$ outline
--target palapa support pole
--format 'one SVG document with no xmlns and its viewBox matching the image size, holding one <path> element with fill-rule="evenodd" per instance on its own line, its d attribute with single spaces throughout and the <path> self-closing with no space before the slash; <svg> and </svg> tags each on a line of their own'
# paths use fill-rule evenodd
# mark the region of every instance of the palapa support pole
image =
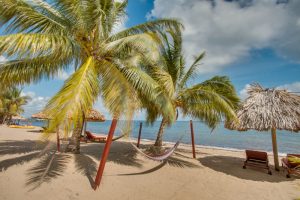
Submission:
<svg viewBox="0 0 300 200">
<path fill-rule="evenodd" d="M 112 121 L 110 129 L 107 137 L 107 141 L 106 141 L 104 149 L 102 154 L 100 163 L 95 180 L 94 186 L 93 189 L 95 190 L 99 187 L 102 177 L 106 162 L 110 149 L 110 148 L 112 141 L 114 133 L 117 123 L 118 120 L 115 117 Z"/>
<path fill-rule="evenodd" d="M 140 122 L 139 133 L 138 138 L 137 147 L 139 148 L 141 136 L 142 128 L 142 122 Z"/>
<path fill-rule="evenodd" d="M 278 171 L 279 171 L 279 167 L 278 152 L 277 144 L 276 133 L 276 128 L 272 128 L 272 138 L 273 154 L 274 158 L 275 170 Z"/>
<path fill-rule="evenodd" d="M 60 141 L 59 132 L 59 128 L 58 126 L 56 131 L 57 135 L 57 151 L 60 152 Z"/>
<path fill-rule="evenodd" d="M 190 124 L 191 134 L 192 148 L 193 158 L 196 158 L 195 148 L 194 135 L 193 123 L 191 119 L 190 121 Z"/>
</svg>

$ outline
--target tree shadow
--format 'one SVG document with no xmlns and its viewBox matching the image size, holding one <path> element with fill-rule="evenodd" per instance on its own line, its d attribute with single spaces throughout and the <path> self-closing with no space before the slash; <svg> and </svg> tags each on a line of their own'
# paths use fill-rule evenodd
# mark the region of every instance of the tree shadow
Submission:
<svg viewBox="0 0 300 200">
<path fill-rule="evenodd" d="M 142 167 L 141 160 L 137 158 L 137 153 L 131 145 L 130 143 L 126 142 L 124 142 L 116 141 L 112 143 L 109 155 L 107 160 L 121 165 L 133 166 L 138 167 Z M 100 160 L 104 147 L 105 144 L 99 143 L 89 143 L 87 144 L 82 144 L 81 149 L 81 153 L 84 154 L 91 156 L 97 160 Z"/>
<path fill-rule="evenodd" d="M 147 174 L 152 173 L 160 169 L 166 165 L 168 163 L 166 162 L 161 162 L 160 164 L 150 169 L 146 170 L 142 172 L 134 173 L 118 174 L 116 175 L 121 176 L 128 176 L 139 175 L 143 175 Z"/>
<path fill-rule="evenodd" d="M 152 168 L 141 172 L 135 173 L 118 174 L 118 176 L 126 176 L 139 175 L 143 175 L 152 173 L 160 169 L 166 165 L 167 164 L 173 167 L 178 167 L 183 168 L 187 167 L 192 168 L 200 168 L 200 166 L 190 162 L 173 157 L 171 157 L 162 162 L 158 165 Z"/>
<path fill-rule="evenodd" d="M 75 165 L 77 172 L 79 172 L 86 176 L 88 179 L 90 183 L 91 187 L 95 186 L 94 185 L 94 182 L 93 177 L 95 177 L 97 170 L 97 165 L 95 161 L 93 159 L 86 155 L 82 154 L 76 154 L 75 157 Z"/>
<path fill-rule="evenodd" d="M 216 171 L 224 173 L 241 179 L 256 181 L 273 182 L 277 182 L 292 181 L 295 179 L 291 178 L 289 179 L 285 177 L 285 173 L 283 171 L 279 172 L 272 170 L 273 175 L 271 175 L 267 174 L 267 170 L 255 168 L 250 167 L 250 166 L 245 169 L 242 168 L 244 160 L 245 159 L 235 157 L 225 156 L 205 156 L 207 157 L 200 158 L 198 159 L 203 166 L 210 168 Z"/>
<path fill-rule="evenodd" d="M 52 151 L 47 153 L 40 158 L 39 162 L 27 171 L 28 178 L 26 182 L 26 186 L 30 187 L 30 191 L 31 191 L 37 188 L 43 184 L 41 183 L 48 182 L 52 179 L 62 175 L 66 168 L 67 168 L 67 164 L 70 160 L 71 156 L 63 153 L 57 153 L 54 151 Z"/>
<path fill-rule="evenodd" d="M 4 160 L 2 161 L 0 161 L 0 172 L 7 170 L 10 167 L 16 165 L 21 165 L 34 159 L 38 158 L 38 157 L 40 154 L 40 152 L 36 152 L 34 153 L 26 154 L 26 155 L 13 158 Z"/>
<path fill-rule="evenodd" d="M 167 159 L 166 158 L 166 163 L 173 167 L 177 167 L 184 168 L 186 167 L 191 168 L 200 168 L 200 166 L 191 162 L 185 160 L 172 156 L 170 157 Z"/>
<path fill-rule="evenodd" d="M 39 158 L 39 156 L 41 156 L 49 150 L 54 149 L 55 145 L 52 143 L 41 141 L 23 140 L 25 141 L 5 141 L 0 143 L 0 155 L 8 155 L 19 154 L 22 156 L 19 156 L 0 161 L 0 172 L 2 172 L 15 165 L 20 165 L 35 159 Z"/>
<path fill-rule="evenodd" d="M 40 151 L 44 149 L 50 143 L 43 141 L 36 141 L 30 140 L 18 141 L 8 140 L 0 143 L 0 155 L 15 154 L 22 154 L 31 152 L 36 151 Z"/>
</svg>

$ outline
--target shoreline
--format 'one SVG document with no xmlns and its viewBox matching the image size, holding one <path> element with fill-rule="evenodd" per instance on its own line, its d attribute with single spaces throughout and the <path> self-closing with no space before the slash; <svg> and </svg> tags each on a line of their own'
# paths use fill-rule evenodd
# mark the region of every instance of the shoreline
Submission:
<svg viewBox="0 0 300 200">
<path fill-rule="evenodd" d="M 195 148 L 206 149 L 222 150 L 232 152 L 245 152 L 246 149 L 233 148 L 229 147 L 223 147 L 215 146 L 203 145 L 195 144 Z M 189 148 L 191 149 L 192 144 L 188 143 L 180 142 L 179 148 L 180 146 L 184 146 L 185 148 Z M 154 141 L 156 140 L 148 139 L 141 139 L 141 142 L 152 143 L 156 142 Z M 168 141 L 166 140 L 162 142 L 164 143 L 162 144 L 168 144 L 173 145 L 177 142 Z M 280 157 L 284 157 L 289 153 L 283 152 L 278 152 L 278 154 Z M 271 151 L 257 150 L 259 151 L 263 151 L 268 153 L 268 155 L 273 156 L 273 152 Z M 129 140 L 134 139 L 136 142 L 138 138 L 134 137 L 130 137 Z M 120 141 L 129 142 L 128 140 L 124 139 L 120 139 Z M 42 129 L 42 127 L 38 126 L 33 126 L 38 129 Z M 17 129 L 21 129 L 23 128 L 15 128 Z M 252 150 L 256 150 L 254 149 L 249 149 Z M 2 126 L 1 124 L 0 128 Z M 24 130 L 26 130 L 26 129 L 22 129 Z"/>
<path fill-rule="evenodd" d="M 56 152 L 56 142 L 54 136 L 51 143 L 40 143 L 40 132 L 23 129 L 17 129 L 5 127 L 0 127 L 0 186 L 1 190 L 0 199 L 46 200 L 59 199 L 70 199 L 75 200 L 88 199 L 92 200 L 101 198 L 109 200 L 122 199 L 138 200 L 167 199 L 200 199 L 204 200 L 219 199 L 245 200 L 262 199 L 271 199 L 275 200 L 296 199 L 300 197 L 300 180 L 296 178 L 287 179 L 284 171 L 276 172 L 273 166 L 273 157 L 269 157 L 271 167 L 274 173 L 271 177 L 265 170 L 250 168 L 246 170 L 242 168 L 245 156 L 242 150 L 236 151 L 225 149 L 196 146 L 196 159 L 192 158 L 192 150 L 190 144 L 181 144 L 175 153 L 165 162 L 158 162 L 147 159 L 136 151 L 129 142 L 136 144 L 136 139 L 124 138 L 112 143 L 100 188 L 94 192 L 92 187 L 104 148 L 105 144 L 101 143 L 81 143 L 81 154 L 72 154 L 61 152 Z M 151 140 L 143 139 L 141 145 L 152 144 Z M 169 142 L 164 142 L 165 147 L 171 147 L 175 143 Z M 46 148 L 53 153 L 47 153 L 39 156 Z"/>
<path fill-rule="evenodd" d="M 211 146 L 207 145 L 201 145 L 195 144 L 195 148 L 204 149 L 221 150 L 232 152 L 245 152 L 246 149 L 242 149 L 226 147 Z M 192 149 L 192 144 L 184 143 L 180 142 L 180 144 L 178 148 L 180 148 L 180 146 L 183 146 L 184 148 L 188 148 Z M 144 142 L 148 144 L 150 143 L 154 144 L 155 140 L 147 139 L 141 139 L 141 142 Z M 167 144 L 168 145 L 174 145 L 175 143 L 176 142 L 168 141 L 163 141 L 163 146 Z M 284 157 L 288 154 L 283 152 L 278 152 L 278 154 L 280 157 Z M 271 151 L 264 151 L 268 153 L 268 155 L 273 156 L 273 152 Z M 132 136 L 133 141 L 137 141 L 137 138 L 133 137 Z M 122 139 L 120 139 L 120 141 L 129 142 L 129 141 Z M 251 150 L 256 150 L 254 149 L 248 149 Z M 262 151 L 264 150 L 260 150 L 258 151 Z"/>
</svg>

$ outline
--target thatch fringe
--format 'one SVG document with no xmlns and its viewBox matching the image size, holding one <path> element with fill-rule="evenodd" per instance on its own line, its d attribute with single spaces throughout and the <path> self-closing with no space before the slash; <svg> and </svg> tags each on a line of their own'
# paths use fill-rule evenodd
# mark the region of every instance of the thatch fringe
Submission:
<svg viewBox="0 0 300 200">
<path fill-rule="evenodd" d="M 246 99 L 237 112 L 238 121 L 232 122 L 226 122 L 224 127 L 231 129 L 245 131 L 249 129 L 253 129 L 261 131 L 266 131 L 275 128 L 281 130 L 287 130 L 296 132 L 300 130 L 300 96 L 291 93 L 285 90 L 273 89 L 265 89 L 258 84 L 252 84 L 248 90 L 249 97 Z"/>
</svg>

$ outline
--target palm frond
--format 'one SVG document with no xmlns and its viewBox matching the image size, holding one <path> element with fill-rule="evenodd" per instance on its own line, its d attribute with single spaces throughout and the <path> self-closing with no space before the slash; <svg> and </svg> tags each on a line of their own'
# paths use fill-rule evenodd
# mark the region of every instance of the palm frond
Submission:
<svg viewBox="0 0 300 200">
<path fill-rule="evenodd" d="M 68 37 L 55 34 L 42 34 L 38 33 L 26 34 L 18 33 L 20 34 L 13 34 L 2 36 L 0 36 L 0 55 L 5 53 L 8 57 L 27 58 L 33 58 L 37 56 L 50 55 L 56 55 L 58 59 L 60 57 L 64 57 L 75 56 L 79 54 L 78 46 L 76 42 L 72 40 Z"/>
<path fill-rule="evenodd" d="M 73 59 L 67 60 L 62 60 L 58 59 L 54 60 L 52 56 L 48 56 L 44 57 L 39 57 L 32 59 L 27 59 L 7 61 L 7 62 L 0 64 L 0 78 L 1 76 L 0 84 L 4 86 L 21 85 L 39 81 L 42 79 L 48 79 L 56 77 L 61 70 L 66 69 Z"/>
<path fill-rule="evenodd" d="M 29 32 L 33 32 L 56 33 L 61 33 L 66 32 L 67 28 L 66 22 L 61 19 L 63 18 L 59 18 L 54 15 L 46 15 L 45 12 L 40 12 L 37 8 L 43 8 L 46 9 L 45 5 L 42 7 L 42 5 L 38 6 L 33 4 L 29 1 L 21 0 L 0 0 L 0 6 L 1 4 L 0 10 L 1 16 L 0 24 L 2 25 L 6 24 L 8 25 L 6 29 L 7 32 L 16 32 L 14 31 L 22 32 L 24 31 Z"/>
<path fill-rule="evenodd" d="M 155 32 L 161 30 L 173 30 L 176 32 L 180 31 L 183 27 L 183 25 L 175 19 L 159 19 L 157 20 L 149 21 L 145 23 L 132 27 L 113 35 L 107 39 L 110 41 L 113 41 L 118 39 L 123 38 L 128 36 L 146 32 Z"/>
<path fill-rule="evenodd" d="M 218 122 L 219 123 L 223 117 L 232 120 L 236 119 L 236 115 L 232 106 L 228 101 L 225 96 L 222 95 L 209 86 L 201 85 L 200 84 L 187 89 L 181 91 L 178 95 L 177 102 L 179 102 L 178 106 L 182 109 L 185 115 L 190 115 L 197 118 L 204 120 L 209 126 L 214 128 Z"/>
<path fill-rule="evenodd" d="M 197 56 L 192 64 L 187 71 L 183 76 L 183 77 L 180 82 L 178 87 L 181 88 L 183 88 L 186 84 L 188 80 L 194 76 L 195 76 L 195 70 L 196 72 L 197 68 L 199 66 L 198 62 L 199 63 L 205 55 L 205 52 L 202 53 L 198 56 Z"/>
<path fill-rule="evenodd" d="M 75 122 L 82 120 L 82 114 L 87 112 L 88 109 L 91 108 L 97 97 L 99 93 L 99 82 L 95 65 L 95 61 L 92 57 L 88 57 L 80 68 L 69 77 L 66 81 L 64 85 L 60 91 L 50 100 L 46 106 L 45 111 L 53 119 L 50 124 L 50 130 L 55 128 L 64 121 L 67 121 L 69 115 Z"/>
</svg>

